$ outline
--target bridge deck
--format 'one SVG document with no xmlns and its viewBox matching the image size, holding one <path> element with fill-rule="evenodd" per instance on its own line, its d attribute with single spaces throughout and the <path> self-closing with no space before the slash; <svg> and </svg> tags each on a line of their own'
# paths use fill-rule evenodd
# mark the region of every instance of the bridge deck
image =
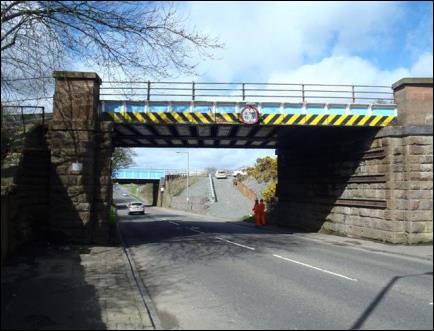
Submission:
<svg viewBox="0 0 434 331">
<path fill-rule="evenodd" d="M 218 124 L 243 124 L 239 116 L 240 111 L 246 106 L 246 102 L 172 102 L 150 101 L 141 102 L 117 101 L 102 101 L 101 107 L 105 120 L 111 120 L 118 123 L 137 123 L 162 124 L 199 124 L 203 125 Z M 396 106 L 380 104 L 338 104 L 316 103 L 257 103 L 257 108 L 260 114 L 259 125 L 266 126 L 285 125 L 334 126 L 361 126 L 382 127 L 392 124 L 397 115 Z"/>
<path fill-rule="evenodd" d="M 115 146 L 129 147 L 202 147 L 225 148 L 275 148 L 285 143 L 282 137 L 293 136 L 295 132 L 301 133 L 300 128 L 306 128 L 301 135 L 322 134 L 331 128 L 356 129 L 379 128 L 393 124 L 397 116 L 396 106 L 392 104 L 340 104 L 318 103 L 292 103 L 262 102 L 254 104 L 259 112 L 259 121 L 253 125 L 244 124 L 240 118 L 240 112 L 248 104 L 244 102 L 222 102 L 136 101 L 115 101 L 103 100 L 100 106 L 104 120 L 112 121 L 116 124 L 113 140 Z"/>
</svg>

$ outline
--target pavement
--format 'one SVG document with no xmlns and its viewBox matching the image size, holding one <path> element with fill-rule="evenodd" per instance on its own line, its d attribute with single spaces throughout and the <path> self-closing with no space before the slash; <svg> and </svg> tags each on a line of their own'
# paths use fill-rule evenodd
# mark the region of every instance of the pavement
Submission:
<svg viewBox="0 0 434 331">
<path fill-rule="evenodd" d="M 121 247 L 76 245 L 54 246 L 44 242 L 24 246 L 7 260 L 1 271 L 1 329 L 18 330 L 49 330 L 86 329 L 103 330 L 107 329 L 122 330 L 128 329 L 147 330 L 154 329 L 146 308 L 135 283 L 126 257 Z"/>
</svg>

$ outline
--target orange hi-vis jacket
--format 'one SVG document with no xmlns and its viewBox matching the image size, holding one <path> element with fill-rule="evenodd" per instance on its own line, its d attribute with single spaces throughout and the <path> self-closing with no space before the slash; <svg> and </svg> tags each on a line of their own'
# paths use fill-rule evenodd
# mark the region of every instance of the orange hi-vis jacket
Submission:
<svg viewBox="0 0 434 331">
<path fill-rule="evenodd" d="M 258 213 L 261 214 L 265 213 L 265 204 L 263 203 L 259 203 L 256 208 Z"/>
</svg>

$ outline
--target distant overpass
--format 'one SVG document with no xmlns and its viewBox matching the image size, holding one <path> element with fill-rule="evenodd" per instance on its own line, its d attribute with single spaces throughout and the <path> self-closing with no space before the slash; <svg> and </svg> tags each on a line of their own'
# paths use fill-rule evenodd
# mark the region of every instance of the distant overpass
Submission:
<svg viewBox="0 0 434 331">
<path fill-rule="evenodd" d="M 187 170 L 173 169 L 160 169 L 138 168 L 123 168 L 125 169 L 120 169 L 113 174 L 112 179 L 116 182 L 124 184 L 129 183 L 146 183 L 160 181 L 170 175 L 187 176 Z M 197 176 L 207 174 L 203 171 L 193 170 L 189 171 L 190 176 Z"/>
<path fill-rule="evenodd" d="M 121 169 L 115 172 L 112 178 L 116 181 L 141 180 L 139 181 L 155 181 L 165 177 L 166 174 L 166 170 L 156 169 L 131 168 L 130 168 L 128 169 Z"/>
</svg>

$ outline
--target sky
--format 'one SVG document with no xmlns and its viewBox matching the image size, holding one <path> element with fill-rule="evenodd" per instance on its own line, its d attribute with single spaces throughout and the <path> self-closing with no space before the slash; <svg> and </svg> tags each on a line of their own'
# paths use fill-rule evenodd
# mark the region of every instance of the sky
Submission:
<svg viewBox="0 0 434 331">
<path fill-rule="evenodd" d="M 199 62 L 196 77 L 176 77 L 181 80 L 207 82 L 232 81 L 255 82 L 390 85 L 404 77 L 433 77 L 433 2 L 272 2 L 177 2 L 178 14 L 185 19 L 188 27 L 217 38 L 225 44 L 224 48 L 215 52 L 213 58 L 202 61 L 196 57 L 191 60 Z M 136 149 L 135 166 L 150 168 L 185 168 L 187 164 L 186 154 L 177 154 L 176 151 L 189 151 L 190 169 L 203 169 L 209 167 L 232 169 L 254 164 L 257 157 L 274 156 L 275 150 L 167 149 Z"/>
</svg>

